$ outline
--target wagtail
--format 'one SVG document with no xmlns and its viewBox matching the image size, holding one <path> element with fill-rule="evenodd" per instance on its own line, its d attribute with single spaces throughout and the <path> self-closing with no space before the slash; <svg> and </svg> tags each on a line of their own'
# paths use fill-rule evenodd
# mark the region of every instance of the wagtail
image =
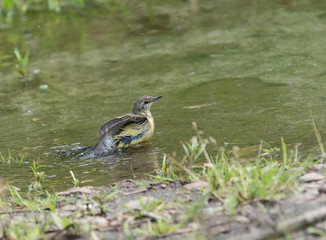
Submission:
<svg viewBox="0 0 326 240">
<path fill-rule="evenodd" d="M 148 96 L 142 96 L 136 100 L 132 112 L 116 118 L 107 122 L 100 127 L 98 133 L 98 143 L 87 150 L 94 150 L 95 154 L 111 151 L 117 149 L 122 149 L 134 145 L 141 143 L 146 142 L 152 137 L 154 130 L 154 120 L 150 111 L 151 106 L 154 102 L 163 96 L 154 97 Z"/>
</svg>

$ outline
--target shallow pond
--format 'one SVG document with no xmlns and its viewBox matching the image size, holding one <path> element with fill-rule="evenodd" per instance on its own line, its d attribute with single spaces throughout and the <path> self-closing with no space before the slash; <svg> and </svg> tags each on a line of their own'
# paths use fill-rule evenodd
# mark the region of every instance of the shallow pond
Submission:
<svg viewBox="0 0 326 240">
<path fill-rule="evenodd" d="M 31 161 L 36 160 L 38 166 L 46 175 L 46 185 L 59 191 L 72 186 L 71 169 L 83 185 L 102 185 L 126 178 L 142 177 L 145 173 L 153 173 L 160 165 L 164 153 L 177 153 L 177 159 L 182 157 L 182 148 L 179 142 L 189 140 L 195 133 L 190 124 L 195 121 L 205 136 L 212 136 L 221 147 L 226 143 L 243 147 L 257 146 L 262 139 L 274 146 L 278 145 L 282 136 L 290 144 L 301 142 L 302 152 L 307 152 L 316 146 L 311 120 L 311 111 L 322 133 L 325 128 L 326 46 L 326 2 L 322 0 L 308 1 L 301 0 L 265 1 L 211 1 L 167 1 L 163 4 L 141 5 L 117 8 L 113 11 L 90 7 L 83 10 L 70 9 L 59 14 L 31 11 L 26 16 L 16 19 L 12 25 L 2 27 L 0 31 L 0 151 L 5 157 L 9 148 L 14 157 L 25 156 L 23 166 L 1 163 L 0 174 L 2 179 L 24 189 L 32 180 Z M 156 132 L 148 145 L 108 158 L 75 159 L 71 157 L 60 157 L 55 154 L 57 150 L 76 145 L 88 146 L 96 142 L 98 127 L 108 120 L 131 111 L 134 101 L 141 95 L 164 96 L 151 107 L 156 124 Z M 28 70 L 40 69 L 40 73 L 25 87 L 16 71 L 13 50 L 16 46 L 21 52 L 30 51 Z M 41 89 L 40 85 L 47 85 L 47 89 Z"/>
</svg>

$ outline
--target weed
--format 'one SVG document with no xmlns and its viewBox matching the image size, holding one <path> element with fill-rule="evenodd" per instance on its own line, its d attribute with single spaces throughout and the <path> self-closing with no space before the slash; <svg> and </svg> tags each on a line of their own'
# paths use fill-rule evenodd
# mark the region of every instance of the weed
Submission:
<svg viewBox="0 0 326 240">
<path fill-rule="evenodd" d="M 170 223 L 170 222 L 164 219 L 156 219 L 156 221 L 157 222 L 153 223 L 148 219 L 147 224 L 147 229 L 135 229 L 135 232 L 144 234 L 158 236 L 164 234 L 170 233 L 175 231 L 181 227 L 177 224 Z"/>
<path fill-rule="evenodd" d="M 0 162 L 3 163 L 9 164 L 13 163 L 17 163 L 18 162 L 21 166 L 24 160 L 24 155 L 23 157 L 22 155 L 20 159 L 15 159 L 17 158 L 12 157 L 11 152 L 8 148 L 8 154 L 6 158 L 0 151 Z"/>
<path fill-rule="evenodd" d="M 201 154 L 202 154 L 205 148 L 207 143 L 203 142 L 199 143 L 197 135 L 191 139 L 190 143 L 188 142 L 184 142 L 186 143 L 181 142 L 181 144 L 186 154 L 182 161 L 183 169 L 185 170 L 186 174 L 186 179 L 190 178 L 192 180 L 198 180 L 198 178 L 195 173 L 191 170 L 193 167 L 194 162 L 196 162 Z"/>
<path fill-rule="evenodd" d="M 279 155 L 280 149 L 277 147 L 273 147 L 275 148 L 265 149 L 261 148 L 261 152 L 263 153 L 259 154 L 259 158 L 260 156 L 262 157 L 266 157 L 271 160 L 276 160 Z"/>
<path fill-rule="evenodd" d="M 5 204 L 3 201 L 2 197 L 0 194 L 0 209 L 4 208 Z M 0 193 L 1 194 L 1 190 Z"/>
<path fill-rule="evenodd" d="M 171 165 L 171 166 L 168 167 L 166 154 L 164 155 L 162 163 L 162 167 L 156 171 L 156 175 L 147 174 L 150 178 L 151 181 L 165 182 L 168 181 L 174 181 L 178 179 L 179 179 L 174 170 L 175 170 L 175 167 Z"/>
<path fill-rule="evenodd" d="M 188 143 L 181 143 L 185 152 L 185 159 L 182 165 L 175 161 L 184 171 L 190 180 L 196 180 L 201 179 L 209 182 L 209 188 L 205 190 L 221 201 L 228 212 L 233 213 L 238 204 L 248 201 L 253 201 L 272 200 L 282 198 L 288 193 L 296 190 L 296 184 L 295 179 L 305 171 L 306 166 L 310 166 L 314 163 L 308 158 L 299 162 L 298 151 L 298 146 L 295 146 L 295 150 L 288 152 L 287 147 L 282 137 L 281 140 L 283 157 L 282 161 L 277 160 L 279 148 L 264 149 L 260 146 L 259 152 L 264 154 L 259 154 L 257 160 L 249 164 L 243 165 L 228 156 L 223 148 L 218 150 L 214 157 L 209 156 L 206 150 L 207 143 L 216 141 L 209 141 L 201 137 L 201 132 L 197 129 L 197 125 L 193 122 L 193 126 L 198 134 Z M 193 162 L 197 160 L 202 153 L 207 161 L 201 167 L 202 171 L 197 171 L 194 167 Z"/>
<path fill-rule="evenodd" d="M 184 225 L 188 222 L 200 219 L 202 217 L 205 204 L 207 200 L 207 196 L 205 194 L 202 198 L 189 204 L 181 205 L 183 206 L 183 210 L 186 215 L 186 217 L 185 219 L 181 221 L 180 225 Z"/>
<path fill-rule="evenodd" d="M 325 231 L 320 228 L 316 227 L 308 227 L 307 229 L 307 233 L 308 233 L 315 236 L 323 238 L 326 238 L 326 234 Z"/>
<path fill-rule="evenodd" d="M 314 128 L 315 135 L 320 148 L 321 153 L 322 154 L 320 155 L 325 157 L 325 152 L 321 137 L 320 133 L 317 127 L 313 116 L 312 115 L 313 130 Z"/>
<path fill-rule="evenodd" d="M 92 200 L 96 202 L 99 206 L 100 210 L 100 214 L 101 216 L 105 216 L 108 211 L 108 202 L 115 198 L 119 193 L 120 192 L 116 191 L 116 187 L 112 187 L 109 194 L 105 194 L 102 190 L 100 191 L 99 195 L 94 195 L 92 198 Z"/>
<path fill-rule="evenodd" d="M 123 230 L 127 240 L 131 240 L 134 239 L 132 233 L 132 232 L 129 226 L 128 222 L 125 221 L 123 224 Z"/>
<path fill-rule="evenodd" d="M 33 162 L 33 166 L 30 166 L 30 167 L 33 172 L 33 176 L 34 174 L 35 181 L 31 183 L 28 187 L 28 192 L 30 192 L 36 190 L 42 190 L 42 185 L 44 182 L 45 176 L 45 172 L 43 171 L 39 171 L 38 168 L 39 168 L 36 164 L 35 159 Z"/>
<path fill-rule="evenodd" d="M 78 178 L 76 178 L 73 172 L 74 171 L 69 170 L 71 171 L 69 171 L 72 177 L 73 181 L 72 183 L 74 184 L 74 187 L 78 187 L 79 186 L 79 182 Z"/>
<path fill-rule="evenodd" d="M 137 208 L 128 207 L 127 205 L 123 204 L 122 206 L 126 208 L 131 212 L 134 217 L 139 218 L 146 217 L 150 217 L 156 219 L 162 219 L 162 218 L 158 213 L 163 210 L 166 206 L 162 202 L 160 199 L 147 199 L 147 197 L 145 202 L 141 197 L 138 198 L 139 202 L 139 209 Z"/>
<path fill-rule="evenodd" d="M 48 210 L 54 211 L 54 209 L 58 201 L 58 197 L 56 194 L 52 194 L 47 191 L 41 192 L 42 191 L 37 191 L 33 194 L 29 193 L 26 198 L 22 197 L 20 193 L 18 188 L 7 184 L 5 189 L 7 189 L 8 190 L 10 194 L 10 198 L 8 202 L 13 207 L 19 206 L 20 207 L 24 207 L 32 211 L 37 210 L 35 211 L 41 212 L 45 209 L 50 209 Z"/>
<path fill-rule="evenodd" d="M 50 222 L 47 216 L 45 220 L 41 220 L 41 218 L 37 216 L 30 216 L 24 221 L 19 221 L 15 220 L 7 219 L 6 223 L 3 227 L 5 240 L 6 239 L 27 239 L 34 240 L 43 239 L 45 238 L 45 234 L 48 229 L 50 225 Z"/>
<path fill-rule="evenodd" d="M 23 200 L 18 191 L 19 189 L 16 187 L 12 186 L 8 184 L 6 185 L 6 189 L 10 192 L 11 196 L 11 200 L 10 202 L 17 205 L 23 206 L 27 206 L 28 204 Z"/>
<path fill-rule="evenodd" d="M 66 216 L 60 217 L 56 212 L 52 212 L 50 213 L 52 222 L 58 227 L 61 232 L 64 231 L 66 231 L 65 235 L 69 238 L 69 237 L 73 237 L 72 238 L 81 236 L 82 232 L 85 230 L 87 231 L 87 229 L 84 229 L 82 227 L 79 221 L 79 220 L 81 217 L 81 212 L 79 211 L 75 211 L 71 216 L 67 217 Z M 88 226 L 86 225 L 86 228 L 90 226 Z"/>
<path fill-rule="evenodd" d="M 16 67 L 16 71 L 20 74 L 24 81 L 25 85 L 27 85 L 30 80 L 30 75 L 29 71 L 26 70 L 26 67 L 29 61 L 29 51 L 26 51 L 25 55 L 26 56 L 22 57 L 18 49 L 16 47 L 14 50 L 14 53 L 16 57 L 17 62 Z"/>
<path fill-rule="evenodd" d="M 210 192 L 224 203 L 225 208 L 231 212 L 239 203 L 250 200 L 257 201 L 278 199 L 285 196 L 285 189 L 292 191 L 296 188 L 294 181 L 298 176 L 304 172 L 304 169 L 298 161 L 298 157 L 291 158 L 287 157 L 286 146 L 283 141 L 283 162 L 271 159 L 258 159 L 254 162 L 245 166 L 240 165 L 239 163 L 233 162 L 226 158 L 217 159 L 212 166 L 208 169 L 205 177 L 210 184 Z"/>
<path fill-rule="evenodd" d="M 51 216 L 52 220 L 59 229 L 62 230 L 66 229 L 74 225 L 75 224 L 66 217 L 60 217 L 57 213 L 53 212 L 51 212 Z"/>
<path fill-rule="evenodd" d="M 38 167 L 39 168 L 36 164 L 35 159 L 33 162 L 33 166 L 29 167 L 32 169 L 34 176 L 36 180 L 36 181 L 40 182 L 44 182 L 45 176 L 45 175 L 44 171 L 38 171 Z"/>
</svg>

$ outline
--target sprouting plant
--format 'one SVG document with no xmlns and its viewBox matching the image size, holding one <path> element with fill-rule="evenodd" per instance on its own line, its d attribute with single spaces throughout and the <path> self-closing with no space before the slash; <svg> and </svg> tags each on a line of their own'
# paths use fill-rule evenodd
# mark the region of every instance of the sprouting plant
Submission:
<svg viewBox="0 0 326 240">
<path fill-rule="evenodd" d="M 33 160 L 33 166 L 30 166 L 30 167 L 32 170 L 35 178 L 37 182 L 43 182 L 45 178 L 45 174 L 44 171 L 39 172 L 38 169 L 39 168 L 36 164 L 35 160 Z"/>
<path fill-rule="evenodd" d="M 319 130 L 316 125 L 314 117 L 312 115 L 312 119 L 313 127 L 317 141 L 318 142 L 321 154 L 321 156 L 325 158 L 325 152 L 324 147 L 323 145 L 321 136 Z"/>
<path fill-rule="evenodd" d="M 51 212 L 51 216 L 53 221 L 57 227 L 61 230 L 68 228 L 70 226 L 74 224 L 66 217 L 60 217 L 57 213 L 53 212 Z"/>
<path fill-rule="evenodd" d="M 154 223 L 150 222 L 152 221 L 148 219 L 147 224 L 147 229 L 135 229 L 135 232 L 145 234 L 157 236 L 164 234 L 170 233 L 175 231 L 180 228 L 179 224 L 174 224 L 165 219 L 156 219 L 156 222 Z"/>
<path fill-rule="evenodd" d="M 108 212 L 108 202 L 115 198 L 118 194 L 120 192 L 116 191 L 116 187 L 112 187 L 109 194 L 106 194 L 101 190 L 99 194 L 92 197 L 92 200 L 96 202 L 98 205 L 100 209 L 100 215 L 103 216 Z"/>
<path fill-rule="evenodd" d="M 147 198 L 143 199 L 140 197 L 138 198 L 139 204 L 139 206 L 133 208 L 128 206 L 124 204 L 122 204 L 122 206 L 128 209 L 136 218 L 149 217 L 155 219 L 163 219 L 158 213 L 163 210 L 166 206 L 162 201 L 161 199 L 157 199 Z"/>
<path fill-rule="evenodd" d="M 181 142 L 181 144 L 186 154 L 182 161 L 182 163 L 183 167 L 186 172 L 186 180 L 190 175 L 191 179 L 196 179 L 196 177 L 191 170 L 192 170 L 194 162 L 196 162 L 201 154 L 202 154 L 206 146 L 206 142 L 199 142 L 197 137 L 195 136 L 189 141 L 191 142 L 184 142 L 186 143 Z"/>
<path fill-rule="evenodd" d="M 304 169 L 298 161 L 297 154 L 288 155 L 286 146 L 282 138 L 283 161 L 278 161 L 274 159 L 258 159 L 254 162 L 244 166 L 236 162 L 229 160 L 218 159 L 207 169 L 205 177 L 210 182 L 210 192 L 224 203 L 224 207 L 232 214 L 234 208 L 240 203 L 248 200 L 253 201 L 268 200 L 277 199 L 285 196 L 285 188 L 289 192 L 296 187 L 294 181 L 299 175 L 303 173 Z"/>
<path fill-rule="evenodd" d="M 207 200 L 207 196 L 205 195 L 203 195 L 201 199 L 195 201 L 189 204 L 183 204 L 183 210 L 186 215 L 186 218 L 183 219 L 180 224 L 184 226 L 187 222 L 201 218 L 203 216 L 203 212 L 205 204 Z"/>
<path fill-rule="evenodd" d="M 8 164 L 12 162 L 14 159 L 15 158 L 12 158 L 10 150 L 8 150 L 8 156 L 6 157 L 5 158 L 1 152 L 0 153 L 0 158 L 2 163 L 8 163 Z"/>
<path fill-rule="evenodd" d="M 11 222 L 11 219 L 7 217 L 7 221 L 2 221 L 5 222 L 3 226 L 3 238 L 6 239 L 27 239 L 34 240 L 43 239 L 45 238 L 45 234 L 48 229 L 50 225 L 50 221 L 48 216 L 44 217 L 46 219 L 40 220 L 43 218 L 42 217 L 38 215 L 30 215 L 26 217 L 24 221 L 18 221 Z"/>
<path fill-rule="evenodd" d="M 22 157 L 19 159 L 17 159 L 13 157 L 12 156 L 10 149 L 8 149 L 8 154 L 6 158 L 0 151 L 0 161 L 1 163 L 5 163 L 9 164 L 15 162 L 19 162 L 20 166 L 22 164 L 24 160 L 24 156 L 20 156 Z"/>
<path fill-rule="evenodd" d="M 34 190 L 42 190 L 42 184 L 44 183 L 45 177 L 45 172 L 43 171 L 39 171 L 35 161 L 34 159 L 33 164 L 34 165 L 30 166 L 30 167 L 33 172 L 33 176 L 34 174 L 35 181 L 30 184 L 28 188 L 29 193 L 30 192 Z"/>
<path fill-rule="evenodd" d="M 175 167 L 172 165 L 168 166 L 167 160 L 167 156 L 165 154 L 163 157 L 162 163 L 162 167 L 156 171 L 156 175 L 147 174 L 153 182 L 154 181 L 164 182 L 167 181 L 173 181 L 179 178 L 175 172 Z"/>
<path fill-rule="evenodd" d="M 72 182 L 74 185 L 74 187 L 78 187 L 79 186 L 79 182 L 78 178 L 76 178 L 72 170 L 69 171 L 73 179 L 73 182 Z"/>
<path fill-rule="evenodd" d="M 304 172 L 306 166 L 311 166 L 312 162 L 309 158 L 299 162 L 298 151 L 298 145 L 295 146 L 295 150 L 288 151 L 287 146 L 281 137 L 282 149 L 282 161 L 277 160 L 278 153 L 281 152 L 279 148 L 262 149 L 261 144 L 257 160 L 251 163 L 243 165 L 235 159 L 229 157 L 224 148 L 217 149 L 217 154 L 209 155 L 206 149 L 206 144 L 213 143 L 216 147 L 216 141 L 203 139 L 195 123 L 192 124 L 198 135 L 189 143 L 182 144 L 186 155 L 182 165 L 175 160 L 175 164 L 181 167 L 190 180 L 203 180 L 209 183 L 209 186 L 204 190 L 204 194 L 208 193 L 214 196 L 222 202 L 225 208 L 229 213 L 233 213 L 238 204 L 247 201 L 255 201 L 279 199 L 285 196 L 287 192 L 294 191 L 296 188 L 295 179 Z M 194 167 L 193 163 L 202 153 L 207 161 L 200 166 L 201 171 L 197 171 Z"/>
<path fill-rule="evenodd" d="M 280 150 L 280 148 L 276 147 L 268 149 L 261 149 L 262 154 L 261 152 L 260 156 L 264 157 L 268 157 L 266 158 L 273 160 L 277 160 L 275 159 L 279 156 Z"/>
<path fill-rule="evenodd" d="M 17 60 L 16 69 L 19 74 L 20 74 L 24 81 L 25 85 L 27 85 L 29 80 L 30 80 L 30 74 L 26 67 L 29 61 L 29 51 L 26 52 L 24 57 L 22 57 L 18 49 L 16 48 L 14 49 L 14 53 L 15 55 Z"/>
<path fill-rule="evenodd" d="M 6 188 L 9 192 L 11 196 L 10 199 L 10 203 L 12 206 L 13 207 L 18 206 L 27 208 L 30 210 L 36 210 L 40 212 L 42 212 L 43 207 L 44 209 L 43 198 L 38 197 L 38 195 L 36 194 L 32 197 L 29 199 L 22 197 L 20 193 L 18 188 L 8 184 L 7 183 Z"/>
<path fill-rule="evenodd" d="M 134 239 L 132 233 L 132 232 L 127 221 L 126 220 L 123 224 L 123 230 L 127 240 L 132 240 Z"/>
<path fill-rule="evenodd" d="M 12 186 L 8 184 L 6 185 L 6 189 L 10 192 L 11 196 L 11 201 L 12 199 L 11 203 L 18 205 L 25 206 L 29 205 L 26 202 L 21 196 L 18 191 L 19 189 L 16 187 Z"/>
<path fill-rule="evenodd" d="M 71 216 L 67 217 L 65 216 L 61 217 L 55 212 L 51 212 L 51 217 L 53 222 L 61 231 L 66 230 L 68 236 L 75 237 L 80 236 L 81 234 L 82 229 L 80 224 L 77 219 L 80 218 L 80 212 L 78 211 Z"/>
<path fill-rule="evenodd" d="M 4 205 L 5 205 L 3 200 L 1 194 L 2 191 L 0 189 L 0 209 L 4 207 Z"/>
</svg>

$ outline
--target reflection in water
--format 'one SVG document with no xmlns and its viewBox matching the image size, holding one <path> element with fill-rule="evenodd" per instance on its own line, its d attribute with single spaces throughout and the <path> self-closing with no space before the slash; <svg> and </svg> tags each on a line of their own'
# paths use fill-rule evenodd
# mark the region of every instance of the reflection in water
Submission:
<svg viewBox="0 0 326 240">
<path fill-rule="evenodd" d="M 135 148 L 127 149 L 123 152 L 112 154 L 107 154 L 107 156 L 89 158 L 87 155 L 80 157 L 72 155 L 66 156 L 62 154 L 62 148 L 66 148 L 69 146 L 64 146 L 58 150 L 59 153 L 52 164 L 44 166 L 44 170 L 49 177 L 52 173 L 52 179 L 48 186 L 57 189 L 64 189 L 64 185 L 71 182 L 71 177 L 68 171 L 72 170 L 83 186 L 92 183 L 90 184 L 97 186 L 106 185 L 122 179 L 135 178 L 143 177 L 147 174 L 154 174 L 156 169 L 158 169 L 161 156 L 161 149 L 152 147 L 151 144 L 141 144 Z M 61 165 L 62 170 L 58 172 L 57 165 Z"/>
<path fill-rule="evenodd" d="M 158 163 L 159 159 L 158 158 L 158 154 L 160 153 L 160 149 L 153 149 L 149 146 L 147 146 L 138 151 L 131 151 L 122 155 L 109 157 L 105 158 L 100 158 L 102 170 L 108 173 L 108 177 L 110 181 L 115 180 L 138 177 L 142 177 L 146 174 L 153 174 L 159 167 Z"/>
</svg>

